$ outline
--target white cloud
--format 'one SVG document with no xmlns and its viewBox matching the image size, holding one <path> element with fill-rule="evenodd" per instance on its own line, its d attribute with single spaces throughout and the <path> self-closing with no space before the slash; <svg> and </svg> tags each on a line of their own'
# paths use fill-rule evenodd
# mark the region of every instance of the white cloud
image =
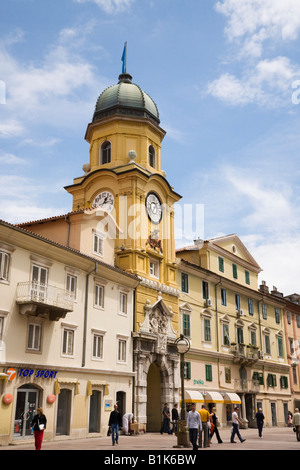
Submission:
<svg viewBox="0 0 300 470">
<path fill-rule="evenodd" d="M 9 165 L 14 165 L 27 164 L 26 160 L 23 159 L 13 154 L 7 153 L 1 150 L 0 151 L 0 164 Z"/>
<path fill-rule="evenodd" d="M 242 53 L 258 57 L 262 54 L 264 45 L 267 40 L 275 40 L 288 41 L 295 40 L 298 36 L 300 29 L 300 4 L 298 0 L 224 0 L 218 2 L 215 6 L 216 10 L 228 19 L 228 24 L 225 31 L 227 36 L 230 41 L 243 41 Z"/>
<path fill-rule="evenodd" d="M 11 138 L 20 136 L 24 131 L 24 127 L 21 123 L 14 119 L 10 119 L 0 122 L 0 138 Z"/>
<path fill-rule="evenodd" d="M 108 14 L 113 14 L 118 13 L 125 10 L 131 6 L 131 4 L 136 0 L 74 0 L 78 3 L 85 3 L 89 1 L 94 3 L 98 6 Z"/>
<path fill-rule="evenodd" d="M 295 79 L 300 77 L 300 67 L 295 65 L 286 57 L 277 57 L 268 61 L 268 59 L 260 60 L 254 68 L 248 66 L 241 79 L 235 76 L 227 73 L 223 74 L 217 79 L 208 84 L 207 89 L 207 93 L 222 101 L 226 102 L 233 105 L 243 105 L 253 103 L 271 108 L 277 106 L 288 106 L 292 105 L 292 85 Z"/>
</svg>

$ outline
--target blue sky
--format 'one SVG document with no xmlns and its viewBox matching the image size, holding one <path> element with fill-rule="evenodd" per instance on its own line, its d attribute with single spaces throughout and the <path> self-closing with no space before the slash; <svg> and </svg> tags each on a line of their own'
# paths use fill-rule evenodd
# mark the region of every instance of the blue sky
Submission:
<svg viewBox="0 0 300 470">
<path fill-rule="evenodd" d="M 206 238 L 237 233 L 263 269 L 260 278 L 275 286 L 286 295 L 300 291 L 300 217 L 299 166 L 300 144 L 300 61 L 299 57 L 300 27 L 300 2 L 295 0 L 109 0 L 11 0 L 0 5 L 0 218 L 12 222 L 32 220 L 68 212 L 71 208 L 71 197 L 63 188 L 83 173 L 82 166 L 89 158 L 89 147 L 84 138 L 86 128 L 92 117 L 96 100 L 103 89 L 116 83 L 122 67 L 121 58 L 124 42 L 128 43 L 127 70 L 136 82 L 152 97 L 158 106 L 162 127 L 167 133 L 162 146 L 162 166 L 170 183 L 183 197 L 181 204 L 199 204 L 204 206 L 204 224 L 199 235 Z M 196 234 L 191 232 L 182 240 L 177 240 L 177 247 L 191 242 Z"/>
</svg>

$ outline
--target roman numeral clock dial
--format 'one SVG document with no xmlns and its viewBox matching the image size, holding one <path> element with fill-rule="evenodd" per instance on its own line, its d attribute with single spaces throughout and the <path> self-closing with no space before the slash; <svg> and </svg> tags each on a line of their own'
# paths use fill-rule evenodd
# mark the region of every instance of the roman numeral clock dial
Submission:
<svg viewBox="0 0 300 470">
<path fill-rule="evenodd" d="M 159 224 L 161 220 L 162 216 L 162 205 L 160 200 L 156 194 L 152 193 L 148 193 L 145 204 L 146 206 L 146 211 L 149 218 L 154 224 Z"/>
</svg>

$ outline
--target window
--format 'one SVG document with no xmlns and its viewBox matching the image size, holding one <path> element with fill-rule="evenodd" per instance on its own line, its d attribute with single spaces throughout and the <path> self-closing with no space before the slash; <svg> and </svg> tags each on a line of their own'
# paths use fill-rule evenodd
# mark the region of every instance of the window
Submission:
<svg viewBox="0 0 300 470">
<path fill-rule="evenodd" d="M 209 298 L 209 285 L 207 281 L 202 281 L 202 292 L 203 298 L 204 300 L 208 300 Z"/>
<path fill-rule="evenodd" d="M 262 315 L 263 319 L 265 319 L 266 321 L 267 317 L 267 305 L 264 303 L 262 303 Z"/>
<path fill-rule="evenodd" d="M 298 315 L 296 315 L 296 320 L 297 328 L 300 328 L 300 316 Z"/>
<path fill-rule="evenodd" d="M 204 341 L 210 342 L 211 340 L 211 322 L 209 318 L 204 318 Z"/>
<path fill-rule="evenodd" d="M 123 292 L 120 292 L 119 295 L 119 312 L 124 315 L 127 315 L 127 294 Z"/>
<path fill-rule="evenodd" d="M 66 281 L 66 290 L 71 299 L 76 299 L 77 285 L 77 277 L 70 274 L 67 274 Z"/>
<path fill-rule="evenodd" d="M 149 272 L 151 276 L 158 278 L 159 278 L 159 263 L 158 261 L 150 260 L 149 268 Z"/>
<path fill-rule="evenodd" d="M 268 332 L 265 332 L 264 335 L 265 352 L 265 353 L 269 355 L 271 354 L 271 350 L 270 335 Z"/>
<path fill-rule="evenodd" d="M 229 367 L 225 367 L 225 383 L 231 383 L 231 368 Z"/>
<path fill-rule="evenodd" d="M 240 310 L 240 296 L 239 294 L 235 294 L 235 308 L 237 311 Z"/>
<path fill-rule="evenodd" d="M 252 346 L 256 346 L 257 342 L 256 341 L 256 331 L 254 329 L 250 329 L 250 343 Z"/>
<path fill-rule="evenodd" d="M 103 236 L 95 232 L 93 234 L 93 253 L 99 255 L 99 256 L 103 256 L 104 250 L 103 252 L 104 247 L 104 243 Z"/>
<path fill-rule="evenodd" d="M 156 159 L 155 150 L 153 146 L 151 144 L 149 147 L 149 165 L 154 168 L 156 168 Z"/>
<path fill-rule="evenodd" d="M 280 335 L 277 336 L 278 352 L 278 357 L 282 358 L 284 357 L 283 340 L 282 336 Z"/>
<path fill-rule="evenodd" d="M 282 389 L 287 389 L 288 387 L 288 377 L 284 376 L 280 376 L 280 385 Z"/>
<path fill-rule="evenodd" d="M 276 375 L 274 374 L 268 374 L 267 379 L 267 383 L 269 387 L 275 387 L 277 384 Z"/>
<path fill-rule="evenodd" d="M 254 314 L 253 299 L 249 298 L 248 301 L 248 309 L 249 315 L 253 315 Z"/>
<path fill-rule="evenodd" d="M 103 335 L 100 335 L 95 333 L 94 335 L 93 333 L 93 350 L 92 355 L 94 359 L 103 359 Z"/>
<path fill-rule="evenodd" d="M 0 342 L 3 338 L 4 334 L 4 317 L 0 316 Z"/>
<path fill-rule="evenodd" d="M 10 254 L 3 251 L 0 251 L 0 280 L 8 281 L 9 269 L 10 258 Z"/>
<path fill-rule="evenodd" d="M 223 345 L 226 346 L 230 346 L 230 342 L 229 329 L 229 324 L 227 323 L 223 323 Z"/>
<path fill-rule="evenodd" d="M 221 305 L 226 306 L 227 306 L 227 296 L 226 289 L 222 288 L 221 289 Z"/>
<path fill-rule="evenodd" d="M 181 273 L 181 288 L 182 292 L 187 293 L 189 292 L 189 283 L 188 274 L 184 273 Z"/>
<path fill-rule="evenodd" d="M 279 308 L 275 308 L 275 320 L 278 325 L 280 322 L 280 312 Z"/>
<path fill-rule="evenodd" d="M 41 330 L 41 326 L 37 324 L 29 324 L 28 327 L 27 349 L 38 351 L 40 350 Z"/>
<path fill-rule="evenodd" d="M 244 340 L 243 327 L 240 325 L 238 325 L 237 328 L 237 343 L 240 344 L 244 344 Z"/>
<path fill-rule="evenodd" d="M 68 356 L 73 356 L 74 352 L 74 330 L 68 328 L 64 328 L 63 331 L 63 337 L 62 354 Z"/>
<path fill-rule="evenodd" d="M 191 336 L 190 319 L 190 314 L 188 313 L 183 313 L 183 335 L 186 336 L 190 337 Z"/>
<path fill-rule="evenodd" d="M 188 379 L 187 380 L 191 379 L 191 363 L 189 362 L 184 362 L 184 366 L 183 370 L 184 374 L 184 379 Z"/>
<path fill-rule="evenodd" d="M 255 381 L 257 381 L 259 385 L 264 385 L 263 378 L 263 373 L 261 372 L 255 372 L 257 371 L 253 372 L 252 380 Z"/>
<path fill-rule="evenodd" d="M 219 267 L 219 271 L 223 273 L 224 273 L 224 258 L 223 258 L 219 256 L 218 259 Z"/>
<path fill-rule="evenodd" d="M 126 347 L 127 343 L 125 339 L 119 339 L 118 342 L 118 362 L 126 362 Z"/>
<path fill-rule="evenodd" d="M 96 284 L 95 285 L 95 291 L 94 306 L 102 308 L 104 308 L 104 288 L 102 285 Z"/>
<path fill-rule="evenodd" d="M 245 270 L 245 283 L 249 285 L 250 285 L 250 275 L 249 271 Z"/>
<path fill-rule="evenodd" d="M 290 324 L 291 324 L 291 316 L 290 312 L 287 312 L 287 323 Z"/>
<path fill-rule="evenodd" d="M 32 279 L 31 294 L 35 299 L 44 301 L 46 297 L 47 282 L 48 276 L 48 269 L 41 266 L 36 265 L 32 265 Z"/>
<path fill-rule="evenodd" d="M 205 367 L 205 371 L 206 381 L 212 381 L 212 365 L 207 365 L 206 363 Z"/>
<path fill-rule="evenodd" d="M 236 279 L 238 278 L 237 267 L 237 265 L 236 264 L 232 264 L 233 278 Z"/>
<path fill-rule="evenodd" d="M 109 163 L 111 160 L 111 143 L 108 141 L 106 141 L 101 145 L 100 150 L 100 158 L 99 165 Z"/>
</svg>

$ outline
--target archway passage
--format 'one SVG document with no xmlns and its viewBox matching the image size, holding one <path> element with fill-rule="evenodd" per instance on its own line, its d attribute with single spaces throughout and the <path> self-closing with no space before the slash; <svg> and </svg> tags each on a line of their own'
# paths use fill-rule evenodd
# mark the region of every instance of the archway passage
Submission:
<svg viewBox="0 0 300 470">
<path fill-rule="evenodd" d="M 161 375 L 159 367 L 156 364 L 152 363 L 149 368 L 147 376 L 147 432 L 159 432 L 161 427 L 162 419 L 162 414 L 161 391 Z"/>
</svg>

